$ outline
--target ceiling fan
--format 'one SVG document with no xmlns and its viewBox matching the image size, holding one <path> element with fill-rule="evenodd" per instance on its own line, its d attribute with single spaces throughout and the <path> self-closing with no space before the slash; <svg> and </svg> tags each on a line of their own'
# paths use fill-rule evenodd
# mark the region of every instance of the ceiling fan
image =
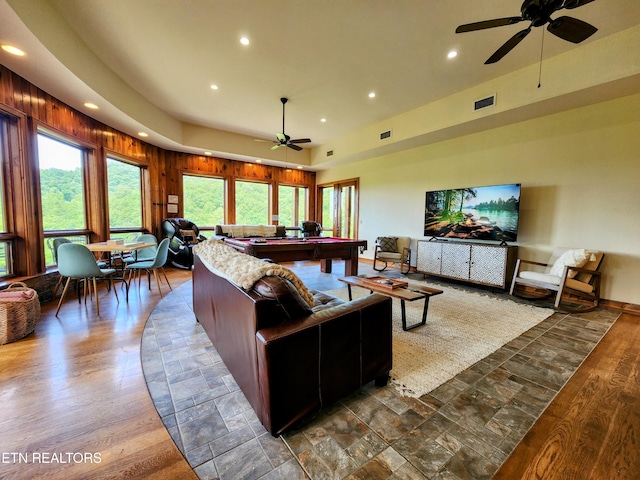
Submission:
<svg viewBox="0 0 640 480">
<path fill-rule="evenodd" d="M 303 150 L 301 149 L 303 148 L 297 145 L 299 143 L 308 143 L 312 140 L 308 138 L 292 139 L 284 133 L 285 131 L 285 104 L 287 103 L 288 99 L 284 97 L 280 99 L 283 105 L 283 116 L 282 133 L 278 132 L 276 134 L 277 141 L 275 141 L 276 145 L 272 146 L 270 150 L 274 150 L 283 146 L 285 146 L 297 151 Z"/>
<path fill-rule="evenodd" d="M 524 21 L 531 21 L 529 27 L 517 33 L 498 49 L 484 64 L 496 63 L 514 48 L 531 32 L 532 28 L 542 26 L 548 23 L 547 30 L 554 35 L 562 39 L 576 44 L 585 40 L 596 32 L 597 28 L 581 20 L 567 16 L 561 16 L 555 19 L 551 19 L 551 15 L 560 9 L 574 9 L 585 5 L 595 0 L 524 0 L 521 9 L 521 17 L 509 17 L 483 21 L 462 25 L 456 28 L 456 33 L 468 32 L 515 24 Z"/>
</svg>

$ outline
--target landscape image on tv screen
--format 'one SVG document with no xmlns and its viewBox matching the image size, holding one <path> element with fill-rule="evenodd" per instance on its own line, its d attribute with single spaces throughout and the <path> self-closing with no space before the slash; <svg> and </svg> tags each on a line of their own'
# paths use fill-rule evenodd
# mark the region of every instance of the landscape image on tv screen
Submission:
<svg viewBox="0 0 640 480">
<path fill-rule="evenodd" d="M 477 240 L 493 240 L 503 242 L 512 242 L 517 239 L 520 193 L 520 184 L 490 186 L 432 191 L 426 193 L 426 198 L 424 232 L 424 236 Z"/>
</svg>

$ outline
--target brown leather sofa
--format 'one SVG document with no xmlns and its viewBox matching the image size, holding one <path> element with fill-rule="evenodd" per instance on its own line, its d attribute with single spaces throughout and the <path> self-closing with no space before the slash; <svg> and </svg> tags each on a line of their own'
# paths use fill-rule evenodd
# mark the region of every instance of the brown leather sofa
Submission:
<svg viewBox="0 0 640 480">
<path fill-rule="evenodd" d="M 310 307 L 286 278 L 265 276 L 247 291 L 208 268 L 199 256 L 195 255 L 193 275 L 193 300 L 194 312 L 222 359 L 264 426 L 272 435 L 277 436 L 311 413 L 319 410 L 372 381 L 379 386 L 385 385 L 392 365 L 391 312 L 391 298 L 375 294 L 347 302 L 320 292 L 313 292 L 316 306 Z"/>
</svg>

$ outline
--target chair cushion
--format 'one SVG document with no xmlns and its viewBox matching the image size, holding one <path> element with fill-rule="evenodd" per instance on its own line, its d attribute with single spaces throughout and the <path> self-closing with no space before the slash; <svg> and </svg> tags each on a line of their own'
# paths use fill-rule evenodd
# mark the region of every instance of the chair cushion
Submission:
<svg viewBox="0 0 640 480">
<path fill-rule="evenodd" d="M 402 260 L 402 256 L 400 253 L 390 252 L 378 252 L 377 257 L 377 259 L 387 261 L 394 262 L 398 262 Z"/>
<path fill-rule="evenodd" d="M 555 276 L 563 276 L 564 266 L 577 267 L 581 267 L 585 265 L 591 256 L 590 252 L 584 249 L 570 249 L 563 253 L 554 263 L 549 273 Z M 569 278 L 573 278 L 577 275 L 576 271 L 569 270 L 567 277 Z"/>
<path fill-rule="evenodd" d="M 567 279 L 566 284 L 565 284 L 568 288 L 589 294 L 593 293 L 594 289 L 594 286 L 588 283 L 586 283 L 573 279 Z"/>
<path fill-rule="evenodd" d="M 521 271 L 519 275 L 520 278 L 554 285 L 559 285 L 561 281 L 561 277 L 559 276 L 539 272 L 531 271 Z"/>
<path fill-rule="evenodd" d="M 384 252 L 397 252 L 397 237 L 380 237 L 379 240 L 380 250 Z"/>
</svg>

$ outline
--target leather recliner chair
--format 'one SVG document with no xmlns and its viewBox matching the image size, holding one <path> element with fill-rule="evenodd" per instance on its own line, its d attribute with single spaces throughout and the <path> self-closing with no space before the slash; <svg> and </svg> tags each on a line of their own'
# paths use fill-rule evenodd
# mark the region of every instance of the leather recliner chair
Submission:
<svg viewBox="0 0 640 480">
<path fill-rule="evenodd" d="M 191 269 L 193 265 L 193 256 L 192 247 L 198 243 L 206 239 L 200 232 L 196 224 L 189 220 L 184 218 L 168 218 L 163 221 L 161 226 L 164 236 L 170 239 L 168 254 L 168 260 L 173 266 L 184 269 Z"/>
</svg>

